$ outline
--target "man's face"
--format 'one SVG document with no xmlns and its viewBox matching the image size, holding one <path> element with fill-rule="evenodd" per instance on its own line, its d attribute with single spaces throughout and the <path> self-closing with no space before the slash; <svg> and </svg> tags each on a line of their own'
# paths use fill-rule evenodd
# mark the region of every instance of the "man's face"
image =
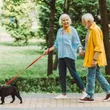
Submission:
<svg viewBox="0 0 110 110">
<path fill-rule="evenodd" d="M 90 24 L 90 22 L 86 21 L 83 19 L 82 20 L 82 24 L 85 28 L 89 28 Z"/>
</svg>

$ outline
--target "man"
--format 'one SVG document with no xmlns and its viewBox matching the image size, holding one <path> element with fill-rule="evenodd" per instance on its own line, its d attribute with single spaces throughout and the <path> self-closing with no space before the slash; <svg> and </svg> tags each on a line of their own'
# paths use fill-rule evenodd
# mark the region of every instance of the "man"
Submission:
<svg viewBox="0 0 110 110">
<path fill-rule="evenodd" d="M 86 87 L 86 91 L 88 95 L 84 98 L 79 100 L 81 102 L 93 102 L 94 100 L 94 94 L 95 82 L 96 78 L 100 84 L 102 88 L 106 93 L 106 97 L 102 100 L 105 101 L 106 101 L 110 100 L 110 86 L 109 84 L 102 74 L 101 75 L 100 68 L 101 66 L 105 66 L 107 65 L 106 61 L 106 57 L 104 48 L 103 39 L 103 35 L 101 30 L 98 25 L 96 25 L 95 21 L 94 23 L 94 19 L 93 16 L 89 13 L 82 15 L 82 23 L 88 30 L 85 40 L 85 52 L 82 51 L 81 56 L 84 56 L 84 66 L 88 68 L 87 81 Z"/>
</svg>

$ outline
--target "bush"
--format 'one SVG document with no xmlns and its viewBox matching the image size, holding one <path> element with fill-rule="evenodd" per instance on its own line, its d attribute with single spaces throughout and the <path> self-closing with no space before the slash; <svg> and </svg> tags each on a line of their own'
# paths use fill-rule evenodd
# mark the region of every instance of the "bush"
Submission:
<svg viewBox="0 0 110 110">
<path fill-rule="evenodd" d="M 15 45 L 24 45 L 24 44 L 26 45 L 27 44 L 29 39 L 33 37 L 35 37 L 34 34 L 36 32 L 33 32 L 32 28 L 34 20 L 34 16 L 32 14 L 36 11 L 35 4 L 33 2 L 29 2 L 28 0 L 23 1 L 25 0 L 20 1 L 22 0 L 17 1 L 13 0 L 6 0 L 4 1 L 3 12 L 1 18 L 2 24 L 6 30 L 15 40 Z"/>
<path fill-rule="evenodd" d="M 18 87 L 20 90 L 20 91 L 24 92 L 28 92 L 41 93 L 58 93 L 60 92 L 60 88 L 59 81 L 58 77 L 52 78 L 47 77 L 49 78 L 44 78 L 28 77 L 19 77 L 15 80 L 13 80 L 15 81 L 11 83 L 16 83 Z M 79 88 L 77 86 L 73 79 L 68 76 L 67 79 L 67 92 L 71 93 L 76 92 L 81 92 Z M 102 90 L 97 81 L 96 84 L 95 92 L 99 93 L 97 92 L 102 92 Z M 85 85 L 86 83 L 86 76 L 83 76 L 81 77 Z M 105 76 L 108 81 L 110 82 L 110 76 Z M 4 80 L 2 79 L 0 79 L 0 83 L 4 82 Z M 8 80 L 12 79 L 10 78 L 8 79 L 6 80 Z"/>
</svg>

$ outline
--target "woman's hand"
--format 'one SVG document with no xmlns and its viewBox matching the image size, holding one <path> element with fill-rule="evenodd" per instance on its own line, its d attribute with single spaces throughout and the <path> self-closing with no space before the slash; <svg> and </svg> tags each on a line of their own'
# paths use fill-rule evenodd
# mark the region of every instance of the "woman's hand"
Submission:
<svg viewBox="0 0 110 110">
<path fill-rule="evenodd" d="M 55 46 L 51 46 L 53 47 L 46 49 L 48 50 L 45 50 L 43 54 L 46 55 L 50 52 L 54 50 L 55 50 Z"/>
<path fill-rule="evenodd" d="M 46 49 L 48 50 L 45 50 L 43 54 L 46 55 L 50 52 L 50 48 Z"/>
<path fill-rule="evenodd" d="M 79 55 L 82 57 L 86 56 L 85 55 L 85 51 L 81 50 L 79 50 Z"/>
</svg>

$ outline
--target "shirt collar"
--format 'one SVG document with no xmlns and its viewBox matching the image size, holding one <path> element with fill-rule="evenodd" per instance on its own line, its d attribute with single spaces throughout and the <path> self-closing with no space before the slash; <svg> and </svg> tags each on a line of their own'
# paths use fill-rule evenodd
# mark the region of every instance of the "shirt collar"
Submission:
<svg viewBox="0 0 110 110">
<path fill-rule="evenodd" d="M 96 24 L 95 22 L 90 26 L 89 30 L 95 29 L 94 28 Z"/>
</svg>

